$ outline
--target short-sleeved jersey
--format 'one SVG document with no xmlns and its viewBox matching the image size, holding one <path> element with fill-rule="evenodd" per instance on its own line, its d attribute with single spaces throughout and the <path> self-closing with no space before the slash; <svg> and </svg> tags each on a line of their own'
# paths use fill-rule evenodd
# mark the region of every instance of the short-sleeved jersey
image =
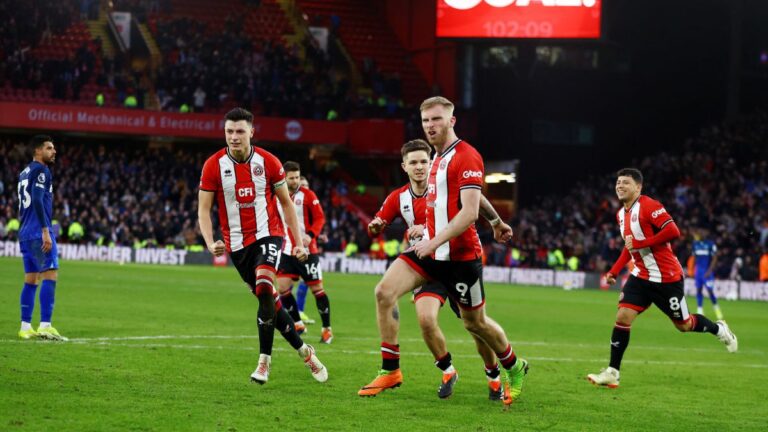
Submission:
<svg viewBox="0 0 768 432">
<path fill-rule="evenodd" d="M 402 218 L 409 228 L 415 225 L 425 225 L 426 221 L 426 191 L 420 195 L 415 194 L 409 183 L 392 192 L 388 195 L 380 209 L 375 216 L 380 218 L 388 225 L 392 224 L 398 217 Z"/>
<path fill-rule="evenodd" d="M 46 165 L 33 160 L 20 174 L 18 185 L 20 227 L 18 237 L 19 241 L 24 241 L 42 238 L 42 227 L 47 226 L 52 234 L 53 179 L 50 171 Z M 36 204 L 42 205 L 44 221 L 40 219 L 34 208 Z"/>
<path fill-rule="evenodd" d="M 205 162 L 200 181 L 200 190 L 214 192 L 218 208 L 220 225 L 227 250 L 231 252 L 237 251 L 253 243 L 257 240 L 269 236 L 284 236 L 285 232 L 277 207 L 275 189 L 285 184 L 285 173 L 279 160 L 272 154 L 262 149 L 252 146 L 251 155 L 243 162 L 237 162 L 229 153 L 227 148 L 218 151 Z"/>
<path fill-rule="evenodd" d="M 653 236 L 668 224 L 674 221 L 661 203 L 642 194 L 628 210 L 623 207 L 617 212 L 617 219 L 623 238 L 631 235 L 633 239 L 644 240 Z M 684 277 L 682 267 L 673 252 L 670 243 L 668 242 L 650 247 L 632 250 L 631 254 L 634 265 L 632 273 L 636 277 L 653 282 L 662 283 L 676 282 Z"/>
<path fill-rule="evenodd" d="M 713 240 L 698 240 L 693 242 L 693 252 L 695 263 L 695 268 L 697 273 L 705 273 L 709 268 L 711 262 L 717 252 L 717 248 Z"/>
<path fill-rule="evenodd" d="M 296 213 L 300 231 L 304 234 L 310 235 L 312 239 L 308 249 L 310 254 L 318 254 L 317 237 L 322 231 L 325 221 L 324 213 L 319 200 L 315 193 L 311 190 L 302 186 L 295 193 L 291 195 Z M 286 232 L 283 249 L 283 254 L 292 255 L 293 247 L 298 244 L 289 228 Z M 278 205 L 278 210 L 284 221 L 283 207 Z"/>
<path fill-rule="evenodd" d="M 435 154 L 433 158 L 428 181 L 426 212 L 427 235 L 433 239 L 437 233 L 442 231 L 461 209 L 460 194 L 463 189 L 476 189 L 481 190 L 484 178 L 484 165 L 480 155 L 470 144 L 458 139 L 441 154 Z M 435 252 L 434 259 L 441 261 L 465 261 L 477 259 L 482 256 L 482 247 L 474 223 L 466 231 L 440 246 Z"/>
</svg>

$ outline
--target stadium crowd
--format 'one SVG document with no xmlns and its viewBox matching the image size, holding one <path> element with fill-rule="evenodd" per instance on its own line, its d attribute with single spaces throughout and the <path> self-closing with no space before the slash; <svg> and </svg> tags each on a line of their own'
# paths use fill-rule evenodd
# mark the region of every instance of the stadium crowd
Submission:
<svg viewBox="0 0 768 432">
<path fill-rule="evenodd" d="M 698 137 L 687 140 L 679 150 L 646 157 L 627 165 L 639 167 L 645 176 L 643 192 L 662 202 L 674 218 L 684 236 L 672 245 L 684 266 L 687 261 L 695 228 L 706 228 L 720 250 L 716 276 L 722 278 L 756 280 L 759 257 L 768 249 L 768 146 L 768 114 L 760 111 L 737 122 L 704 128 Z M 623 246 L 616 224 L 615 212 L 620 206 L 614 191 L 615 173 L 607 173 L 579 182 L 567 195 L 544 197 L 532 206 L 523 207 L 512 222 L 515 232 L 514 248 L 502 248 L 485 241 L 489 262 L 496 264 L 540 268 L 565 268 L 585 270 L 606 271 L 619 255 Z"/>
<path fill-rule="evenodd" d="M 57 188 L 55 208 L 62 240 L 134 246 L 190 247 L 201 243 L 196 222 L 196 194 L 200 167 L 210 151 L 171 150 L 141 146 L 68 145 L 61 147 L 54 171 Z M 758 279 L 758 264 L 761 254 L 768 250 L 768 165 L 765 147 L 757 144 L 768 141 L 768 114 L 758 113 L 739 122 L 706 128 L 698 137 L 687 140 L 679 151 L 646 157 L 633 164 L 642 170 L 646 178 L 643 192 L 660 200 L 678 223 L 684 237 L 673 243 L 681 262 L 686 262 L 695 228 L 706 228 L 720 249 L 716 277 L 749 280 Z M 615 211 L 620 207 L 613 191 L 614 173 L 608 173 L 579 182 L 568 195 L 544 197 L 535 205 L 522 208 L 512 221 L 516 234 L 511 248 L 493 242 L 487 226 L 479 224 L 487 264 L 518 267 L 605 271 L 617 258 L 623 246 L 615 221 Z M 305 166 L 310 185 L 324 204 L 326 219 L 324 250 L 366 254 L 371 244 L 360 219 L 343 204 L 343 197 L 353 193 L 343 181 L 331 181 L 329 176 Z M 29 162 L 28 151 L 23 142 L 7 139 L 0 142 L 0 239 L 13 239 L 13 223 L 18 203 L 14 188 L 18 172 Z"/>
<path fill-rule="evenodd" d="M 122 0 L 113 2 L 114 10 L 131 10 L 138 21 L 147 23 L 164 58 L 153 83 L 149 79 L 150 71 L 131 70 L 128 60 L 118 53 L 112 58 L 103 54 L 101 39 L 85 40 L 69 54 L 61 56 L 62 48 L 53 53 L 36 49 L 51 44 L 53 37 L 63 35 L 76 24 L 81 24 L 98 14 L 98 0 L 32 1 L 13 0 L 0 4 L 0 85 L 11 94 L 17 90 L 44 91 L 35 95 L 47 102 L 89 104 L 143 109 L 147 106 L 159 106 L 161 110 L 187 112 L 223 112 L 234 106 L 244 106 L 258 115 L 333 120 L 341 120 L 353 117 L 403 117 L 400 76 L 383 74 L 370 58 L 362 63 L 363 88 L 353 88 L 344 67 L 334 67 L 334 62 L 346 62 L 340 55 L 332 57 L 333 49 L 322 51 L 316 40 L 308 34 L 302 36 L 299 44 L 285 44 L 282 40 L 261 38 L 247 33 L 242 15 L 229 15 L 221 31 L 213 31 L 207 23 L 185 17 L 175 17 L 170 1 L 148 0 Z M 258 9 L 258 2 L 252 2 L 250 7 Z M 92 91 L 81 92 L 87 84 Z"/>
<path fill-rule="evenodd" d="M 230 16 L 222 32 L 211 34 L 204 23 L 185 18 L 157 22 L 156 39 L 160 50 L 167 54 L 156 83 L 158 97 L 163 110 L 179 110 L 181 106 L 194 107 L 195 112 L 216 111 L 235 105 L 249 107 L 258 115 L 320 119 L 346 118 L 347 112 L 345 106 L 349 82 L 344 76 L 330 73 L 330 63 L 311 38 L 304 38 L 303 45 L 307 53 L 303 61 L 296 50 L 290 50 L 271 40 L 253 40 L 244 33 L 242 21 Z M 329 117 L 331 110 L 337 114 Z"/>
<path fill-rule="evenodd" d="M 222 32 L 212 32 L 205 23 L 185 18 L 156 18 L 171 16 L 172 4 L 166 0 L 120 0 L 113 5 L 136 12 L 138 19 L 149 24 L 165 60 L 154 83 L 147 83 L 147 74 L 133 74 L 119 56 L 112 60 L 103 56 L 99 40 L 85 42 L 65 58 L 42 58 L 33 51 L 77 23 L 98 13 L 96 0 L 9 1 L 0 3 L 0 88 L 46 90 L 54 100 L 81 100 L 80 90 L 89 83 L 113 90 L 120 102 L 131 96 L 138 97 L 137 109 L 143 107 L 144 97 L 153 87 L 161 110 L 216 112 L 235 105 L 251 107 L 257 114 L 333 120 L 352 117 L 405 116 L 408 137 L 421 134 L 415 109 L 403 110 L 399 76 L 383 74 L 371 59 L 363 60 L 361 69 L 364 91 L 355 90 L 344 75 L 333 73 L 332 59 L 306 34 L 299 47 L 247 35 L 241 16 L 229 16 Z M 759 112 L 740 121 L 707 128 L 674 152 L 662 153 L 633 162 L 646 176 L 645 192 L 665 204 L 686 237 L 674 243 L 680 261 L 685 262 L 694 228 L 707 228 L 720 249 L 717 277 L 755 279 L 758 258 L 768 247 L 768 115 Z M 146 244 L 186 246 L 199 243 L 194 214 L 197 182 L 205 153 L 105 146 L 69 145 L 61 152 L 55 171 L 59 193 L 55 211 L 65 240 L 114 243 L 123 245 Z M 481 224 L 486 263 L 505 266 L 605 271 L 618 256 L 622 247 L 615 221 L 615 211 L 619 206 L 613 190 L 614 173 L 583 179 L 569 194 L 539 198 L 534 205 L 522 207 L 512 222 L 516 234 L 513 247 L 495 244 Z M 310 173 L 311 184 L 325 204 L 328 221 L 326 250 L 366 251 L 370 243 L 358 219 L 338 199 L 349 193 L 347 185 Z M 14 216 L 17 203 L 14 191 L 17 174 L 29 160 L 23 143 L 7 139 L 0 143 L 0 238 L 13 238 L 9 225 Z M 70 229 L 76 221 L 80 227 L 71 233 Z"/>
<path fill-rule="evenodd" d="M 178 150 L 131 145 L 116 145 L 60 144 L 53 172 L 55 181 L 55 193 L 54 214 L 59 226 L 59 238 L 63 241 L 142 247 L 154 246 L 182 248 L 203 244 L 197 225 L 197 190 L 201 167 L 211 151 L 202 149 L 196 151 Z M 25 142 L 5 138 L 0 143 L 0 239 L 14 239 L 17 222 L 18 199 L 16 188 L 19 173 L 30 161 L 30 153 Z M 350 238 L 360 238 L 361 226 L 339 201 L 339 197 L 348 194 L 344 184 L 308 174 L 310 185 L 324 203 L 327 221 L 325 233 L 328 239 L 325 250 L 344 250 Z"/>
</svg>

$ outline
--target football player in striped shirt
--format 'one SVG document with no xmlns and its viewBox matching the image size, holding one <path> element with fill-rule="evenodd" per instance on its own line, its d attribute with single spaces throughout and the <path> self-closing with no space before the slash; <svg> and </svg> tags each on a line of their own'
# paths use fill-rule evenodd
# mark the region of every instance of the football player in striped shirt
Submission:
<svg viewBox="0 0 768 432">
<path fill-rule="evenodd" d="M 333 338 L 330 316 L 330 303 L 324 287 L 317 240 L 325 223 L 325 217 L 319 199 L 313 191 L 300 185 L 300 167 L 298 163 L 291 161 L 286 161 L 283 166 L 286 174 L 286 183 L 295 208 L 300 230 L 300 237 L 295 237 L 290 233 L 286 233 L 282 259 L 278 271 L 278 289 L 280 293 L 282 302 L 296 323 L 298 333 L 303 333 L 306 329 L 301 319 L 297 302 L 291 291 L 293 282 L 300 279 L 308 285 L 313 294 L 322 323 L 320 343 L 330 344 Z M 306 261 L 301 262 L 291 254 L 292 244 L 302 244 L 309 249 L 309 256 Z"/>
<path fill-rule="evenodd" d="M 368 226 L 369 235 L 376 236 L 399 217 L 408 225 L 407 237 L 411 247 L 423 237 L 426 220 L 426 196 L 431 148 L 427 142 L 419 138 L 405 143 L 401 149 L 402 167 L 409 177 L 409 183 L 389 194 L 382 206 Z M 447 300 L 453 312 L 461 319 L 459 307 L 448 295 L 448 290 L 440 282 L 432 282 L 414 290 L 414 300 L 417 316 L 424 340 L 434 357 L 436 366 L 443 372 L 438 391 L 439 398 L 447 398 L 452 396 L 459 374 L 453 364 L 451 355 L 447 348 L 446 339 L 439 325 L 438 313 Z M 494 352 L 483 340 L 472 334 L 479 354 L 485 363 L 485 372 L 489 387 L 489 400 L 501 400 L 503 396 L 503 388 L 500 377 L 501 372 Z M 512 230 L 510 226 L 502 222 L 496 211 L 486 198 L 481 197 L 480 213 L 492 226 L 496 240 L 504 244 L 512 239 Z"/>
<path fill-rule="evenodd" d="M 283 210 L 290 233 L 300 233 L 293 203 L 287 189 L 282 164 L 273 154 L 250 144 L 254 134 L 252 114 L 245 109 L 235 108 L 226 114 L 224 127 L 227 146 L 214 154 L 205 162 L 201 177 L 198 204 L 198 214 L 200 230 L 209 251 L 216 257 L 228 252 L 240 276 L 259 301 L 257 317 L 260 351 L 258 365 L 250 380 L 260 384 L 266 383 L 269 375 L 275 327 L 299 354 L 315 379 L 323 383 L 328 377 L 326 368 L 318 359 L 312 346 L 305 344 L 296 332 L 293 321 L 278 300 L 274 282 L 281 256 L 285 228 L 278 209 L 278 203 Z M 215 199 L 218 206 L 219 223 L 224 240 L 214 240 L 212 222 L 210 214 Z M 307 251 L 301 243 L 293 247 L 292 254 L 301 261 L 307 260 Z"/>
<path fill-rule="evenodd" d="M 479 215 L 484 177 L 484 164 L 481 156 L 470 144 L 458 138 L 454 130 L 456 119 L 453 115 L 454 104 L 440 95 L 426 100 L 420 106 L 422 126 L 428 141 L 436 151 L 431 163 L 427 184 L 426 207 L 426 228 L 423 239 L 398 257 L 388 269 L 376 288 L 378 326 L 381 338 L 382 367 L 377 377 L 358 392 L 359 396 L 373 396 L 385 389 L 400 386 L 404 380 L 399 367 L 398 322 L 392 315 L 398 300 L 401 296 L 431 281 L 441 282 L 459 306 L 464 326 L 469 333 L 478 335 L 492 348 L 503 368 L 502 377 L 504 388 L 503 402 L 506 408 L 520 396 L 529 363 L 515 354 L 503 329 L 486 315 L 484 290 L 482 278 L 482 248 L 474 224 Z"/>
<path fill-rule="evenodd" d="M 672 250 L 670 242 L 680 236 L 680 232 L 672 217 L 660 202 L 641 194 L 643 183 L 642 173 L 638 169 L 626 168 L 618 171 L 615 189 L 618 199 L 623 205 L 616 214 L 621 235 L 625 243 L 625 247 L 617 261 L 605 277 L 612 286 L 621 270 L 631 259 L 634 267 L 620 294 L 616 319 L 611 338 L 609 367 L 596 374 L 588 374 L 587 379 L 596 385 L 614 388 L 619 386 L 621 360 L 629 342 L 631 325 L 640 314 L 653 304 L 668 316 L 679 331 L 688 332 L 711 333 L 724 343 L 729 352 L 736 352 L 738 348 L 737 339 L 724 320 L 713 322 L 703 315 L 689 313 L 683 289 L 683 269 Z"/>
</svg>

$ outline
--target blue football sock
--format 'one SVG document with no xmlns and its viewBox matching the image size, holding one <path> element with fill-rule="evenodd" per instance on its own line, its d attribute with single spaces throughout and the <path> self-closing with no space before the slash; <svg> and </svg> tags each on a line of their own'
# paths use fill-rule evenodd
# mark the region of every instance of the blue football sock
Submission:
<svg viewBox="0 0 768 432">
<path fill-rule="evenodd" d="M 25 283 L 22 290 L 20 297 L 21 321 L 29 323 L 31 322 L 34 308 L 37 285 Z"/>
<path fill-rule="evenodd" d="M 308 289 L 308 287 L 302 279 L 299 285 L 296 292 L 296 302 L 298 306 L 298 310 L 302 312 L 304 311 L 305 302 Z"/>
<path fill-rule="evenodd" d="M 53 314 L 56 282 L 55 280 L 43 280 L 41 286 L 40 292 L 41 322 L 51 322 L 52 312 Z"/>
</svg>

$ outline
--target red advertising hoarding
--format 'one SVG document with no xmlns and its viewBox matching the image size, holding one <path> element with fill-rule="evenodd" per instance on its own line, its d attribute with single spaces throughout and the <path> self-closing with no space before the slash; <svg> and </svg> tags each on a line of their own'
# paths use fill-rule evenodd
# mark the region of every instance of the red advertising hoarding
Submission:
<svg viewBox="0 0 768 432">
<path fill-rule="evenodd" d="M 500 38 L 600 38 L 601 0 L 437 0 L 437 23 L 436 36 L 443 37 Z"/>
<path fill-rule="evenodd" d="M 71 105 L 58 105 L 0 102 L 0 128 L 43 129 L 53 133 L 57 131 L 70 131 L 157 136 L 224 139 L 223 115 L 203 114 L 186 114 L 152 111 L 102 108 Z M 253 124 L 256 139 L 269 141 L 326 144 L 347 144 L 347 124 L 342 122 L 334 122 L 267 117 L 256 117 Z"/>
</svg>

